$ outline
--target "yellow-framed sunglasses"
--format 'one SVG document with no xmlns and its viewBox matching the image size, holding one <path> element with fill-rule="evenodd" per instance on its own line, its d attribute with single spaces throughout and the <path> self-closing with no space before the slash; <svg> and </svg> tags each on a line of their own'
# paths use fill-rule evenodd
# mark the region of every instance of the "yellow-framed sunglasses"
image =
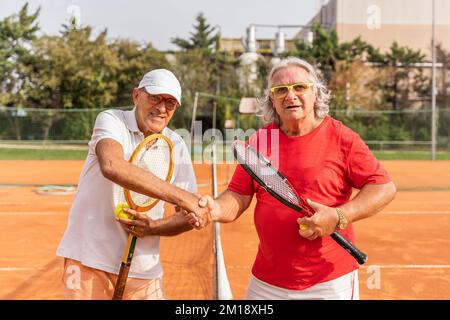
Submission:
<svg viewBox="0 0 450 320">
<path fill-rule="evenodd" d="M 290 90 L 292 89 L 295 95 L 300 96 L 304 95 L 309 88 L 313 86 L 313 83 L 307 82 L 300 82 L 292 84 L 288 85 L 284 85 L 276 86 L 270 88 L 270 92 L 274 95 L 275 98 L 285 98 Z"/>
</svg>

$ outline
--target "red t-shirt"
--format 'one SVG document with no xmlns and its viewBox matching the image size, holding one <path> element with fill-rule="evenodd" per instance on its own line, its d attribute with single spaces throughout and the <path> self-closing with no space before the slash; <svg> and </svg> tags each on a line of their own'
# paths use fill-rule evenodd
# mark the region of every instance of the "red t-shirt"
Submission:
<svg viewBox="0 0 450 320">
<path fill-rule="evenodd" d="M 361 189 L 365 184 L 383 184 L 392 180 L 382 166 L 359 136 L 339 121 L 327 116 L 318 127 L 304 136 L 292 137 L 285 135 L 276 124 L 272 123 L 260 129 L 249 139 L 249 143 L 269 159 L 292 184 L 300 196 L 334 208 L 350 200 L 353 188 Z M 330 237 L 319 238 L 312 241 L 305 239 L 298 234 L 298 224 L 296 220 L 301 216 L 298 212 L 282 204 L 263 189 L 238 165 L 227 189 L 243 195 L 256 195 L 257 201 L 254 214 L 254 221 L 260 241 L 256 258 L 252 270 L 253 276 L 265 282 L 279 287 L 295 290 L 302 290 L 319 283 L 337 278 L 358 268 L 357 262 Z M 352 225 L 340 232 L 352 242 L 356 243 Z M 270 139 L 263 139 L 266 135 Z"/>
</svg>

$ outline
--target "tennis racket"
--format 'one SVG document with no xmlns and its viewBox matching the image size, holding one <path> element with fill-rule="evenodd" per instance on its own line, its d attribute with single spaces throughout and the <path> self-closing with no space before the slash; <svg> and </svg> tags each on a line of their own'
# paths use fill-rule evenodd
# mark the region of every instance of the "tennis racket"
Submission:
<svg viewBox="0 0 450 320">
<path fill-rule="evenodd" d="M 130 157 L 129 162 L 134 165 L 153 174 L 162 180 L 170 182 L 173 172 L 174 167 L 173 150 L 173 144 L 171 140 L 162 134 L 153 134 L 144 139 L 136 148 Z M 130 207 L 140 213 L 147 212 L 151 209 L 158 203 L 159 199 L 150 197 L 146 195 L 140 194 L 125 188 L 117 188 L 118 192 L 115 195 L 116 208 Z M 136 244 L 137 237 L 129 234 L 127 243 L 124 252 L 113 296 L 113 300 L 121 300 L 124 292 Z"/>
<path fill-rule="evenodd" d="M 253 148 L 242 141 L 235 141 L 232 146 L 235 158 L 245 171 L 260 185 L 270 194 L 282 203 L 291 208 L 307 216 L 312 216 L 315 212 L 306 202 L 303 198 L 299 196 L 292 185 L 276 168 L 271 165 L 270 161 L 260 154 Z M 340 233 L 336 231 L 330 235 L 334 240 L 348 252 L 362 265 L 367 261 L 367 255 L 362 252 L 358 249 Z"/>
</svg>

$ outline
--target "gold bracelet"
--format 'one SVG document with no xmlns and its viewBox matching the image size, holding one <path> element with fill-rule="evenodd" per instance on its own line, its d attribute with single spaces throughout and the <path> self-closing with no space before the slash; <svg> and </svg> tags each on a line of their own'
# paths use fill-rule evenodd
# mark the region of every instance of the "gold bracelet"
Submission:
<svg viewBox="0 0 450 320">
<path fill-rule="evenodd" d="M 345 215 L 342 209 L 338 207 L 335 208 L 338 215 L 339 220 L 337 225 L 336 228 L 337 229 L 341 229 L 339 230 L 345 229 L 348 225 L 348 220 Z"/>
</svg>

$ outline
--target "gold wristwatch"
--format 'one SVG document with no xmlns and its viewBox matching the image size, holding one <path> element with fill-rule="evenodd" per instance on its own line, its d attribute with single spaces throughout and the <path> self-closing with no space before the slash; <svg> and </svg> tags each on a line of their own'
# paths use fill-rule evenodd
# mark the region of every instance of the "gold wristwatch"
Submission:
<svg viewBox="0 0 450 320">
<path fill-rule="evenodd" d="M 342 230 L 343 229 L 347 228 L 348 224 L 348 221 L 344 214 L 343 210 L 340 208 L 337 207 L 335 208 L 339 218 L 338 225 L 337 223 L 336 229 Z"/>
</svg>

